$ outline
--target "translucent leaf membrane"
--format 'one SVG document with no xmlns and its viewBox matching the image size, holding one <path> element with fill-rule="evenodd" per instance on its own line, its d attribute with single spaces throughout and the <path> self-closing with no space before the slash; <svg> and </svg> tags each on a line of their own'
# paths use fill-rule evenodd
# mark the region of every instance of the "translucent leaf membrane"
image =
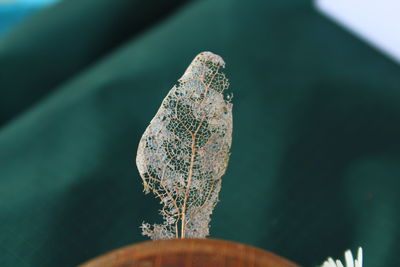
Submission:
<svg viewBox="0 0 400 267">
<path fill-rule="evenodd" d="M 161 224 L 153 224 L 143 223 L 142 228 L 143 234 L 153 239 L 186 238 L 205 238 L 209 233 L 210 216 L 218 200 L 218 196 L 221 186 L 221 178 L 225 173 L 228 162 L 232 136 L 232 104 L 224 97 L 223 93 L 229 86 L 228 80 L 221 71 L 226 65 L 221 57 L 210 52 L 203 52 L 196 56 L 176 85 L 169 92 L 163 101 L 158 111 L 145 131 L 140 141 L 136 160 L 146 193 L 153 192 L 163 206 L 160 213 L 165 221 Z"/>
</svg>

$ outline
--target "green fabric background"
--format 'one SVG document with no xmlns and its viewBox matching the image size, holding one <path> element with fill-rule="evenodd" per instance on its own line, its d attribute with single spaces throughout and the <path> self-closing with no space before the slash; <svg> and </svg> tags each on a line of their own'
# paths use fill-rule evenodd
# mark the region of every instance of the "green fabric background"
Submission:
<svg viewBox="0 0 400 267">
<path fill-rule="evenodd" d="M 305 266 L 316 266 L 328 256 L 340 257 L 345 249 L 364 246 L 366 267 L 400 266 L 399 252 L 400 120 L 400 67 L 318 13 L 309 0 L 238 1 L 229 0 L 188 2 L 168 0 L 66 0 L 33 17 L 0 40 L 0 267 L 73 266 L 115 248 L 144 240 L 138 227 L 143 220 L 151 222 L 159 221 L 159 205 L 152 195 L 144 195 L 135 163 L 135 155 L 139 139 L 164 97 L 197 53 L 209 50 L 221 55 L 225 59 L 234 97 L 234 134 L 231 161 L 211 224 L 211 237 L 237 241 L 267 249 Z"/>
</svg>

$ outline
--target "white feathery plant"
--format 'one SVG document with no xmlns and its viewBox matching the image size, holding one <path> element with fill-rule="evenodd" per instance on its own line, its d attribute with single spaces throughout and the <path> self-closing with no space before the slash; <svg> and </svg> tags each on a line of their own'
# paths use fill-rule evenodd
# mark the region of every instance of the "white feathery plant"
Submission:
<svg viewBox="0 0 400 267">
<path fill-rule="evenodd" d="M 354 259 L 351 251 L 349 250 L 348 249 L 345 253 L 345 263 L 346 265 L 344 266 L 342 262 L 339 260 L 334 261 L 331 257 L 326 260 L 321 267 L 358 267 L 362 267 L 363 255 L 362 249 L 360 246 L 358 249 L 357 257 L 358 258 Z"/>
</svg>

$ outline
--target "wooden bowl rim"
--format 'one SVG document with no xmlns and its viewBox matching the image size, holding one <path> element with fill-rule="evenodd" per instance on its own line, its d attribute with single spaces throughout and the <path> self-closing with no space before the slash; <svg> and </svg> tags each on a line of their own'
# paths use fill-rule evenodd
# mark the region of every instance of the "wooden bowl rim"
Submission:
<svg viewBox="0 0 400 267">
<path fill-rule="evenodd" d="M 258 262 L 262 264 L 265 263 L 265 266 L 271 266 L 271 261 L 280 265 L 273 265 L 279 267 L 298 267 L 300 266 L 284 258 L 270 252 L 251 246 L 231 241 L 216 239 L 174 239 L 150 241 L 146 241 L 123 247 L 99 256 L 79 266 L 81 267 L 114 266 L 113 264 L 122 260 L 138 260 L 146 258 L 156 254 L 161 255 L 167 254 L 169 255 L 187 253 L 215 254 L 217 248 L 219 255 L 228 256 L 236 255 L 243 259 L 252 261 L 256 257 Z"/>
</svg>

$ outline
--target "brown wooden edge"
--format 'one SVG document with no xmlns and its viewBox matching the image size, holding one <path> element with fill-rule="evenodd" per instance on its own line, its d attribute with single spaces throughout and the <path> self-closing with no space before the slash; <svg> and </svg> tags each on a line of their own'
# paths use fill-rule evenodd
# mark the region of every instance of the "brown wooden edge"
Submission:
<svg viewBox="0 0 400 267">
<path fill-rule="evenodd" d="M 156 256 L 163 257 L 168 257 L 169 255 L 184 254 L 191 255 L 197 253 L 210 255 L 215 254 L 221 257 L 235 257 L 241 259 L 245 262 L 252 262 L 257 263 L 253 266 L 278 267 L 301 267 L 292 262 L 270 252 L 254 247 L 235 242 L 215 239 L 171 239 L 169 240 L 147 241 L 121 248 L 110 252 L 95 258 L 77 267 L 109 267 L 120 266 L 125 262 L 133 262 L 140 261 L 144 259 Z"/>
</svg>

